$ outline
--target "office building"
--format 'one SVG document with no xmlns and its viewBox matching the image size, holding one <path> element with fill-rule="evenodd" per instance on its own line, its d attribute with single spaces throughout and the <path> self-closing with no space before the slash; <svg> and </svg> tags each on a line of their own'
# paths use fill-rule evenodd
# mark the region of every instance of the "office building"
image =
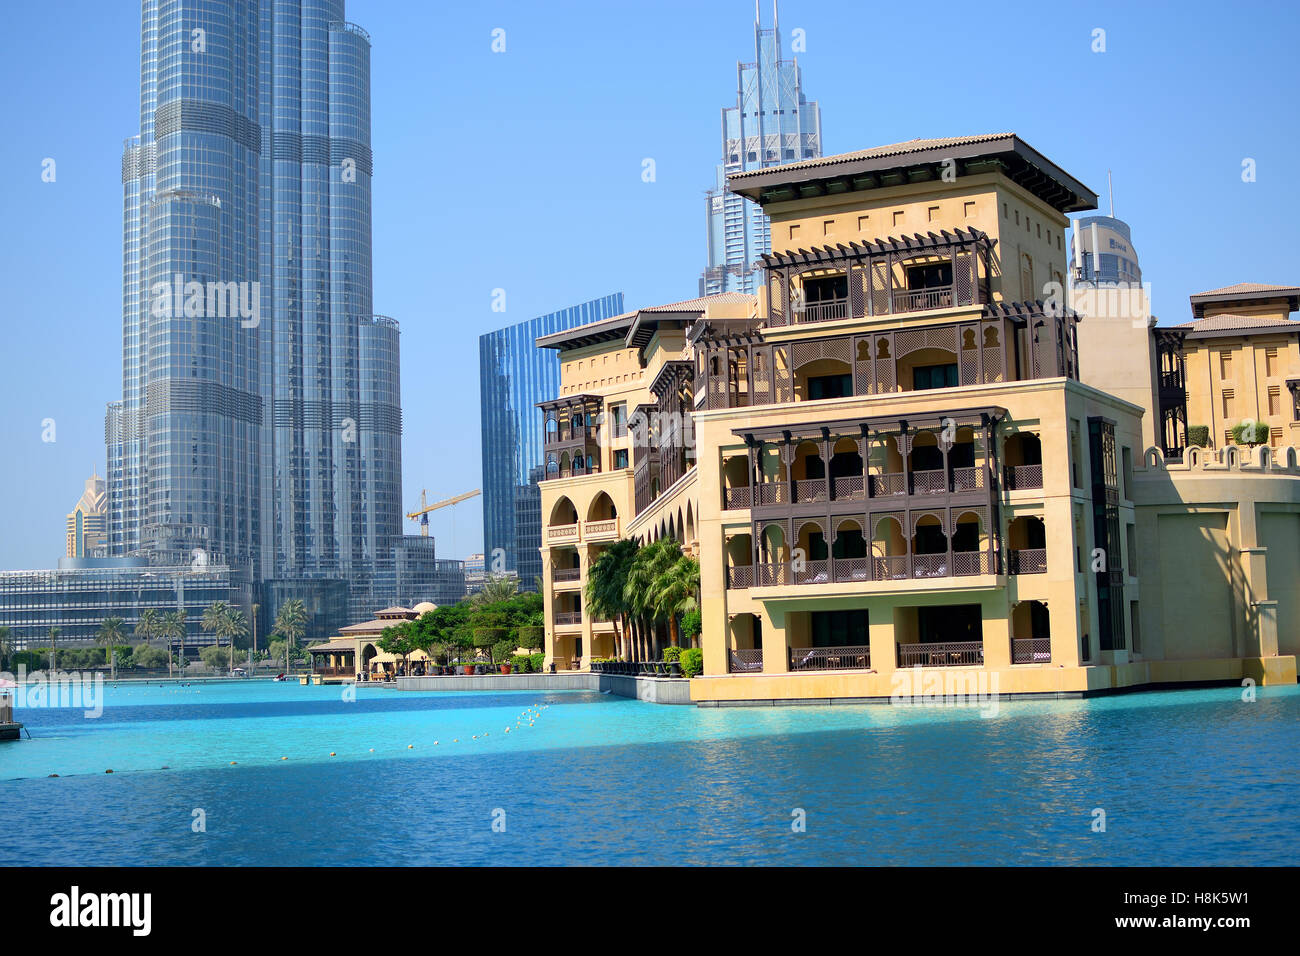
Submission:
<svg viewBox="0 0 1300 956">
<path fill-rule="evenodd" d="M 96 473 L 86 480 L 84 491 L 74 508 L 67 516 L 66 525 L 65 556 L 72 558 L 103 557 L 107 542 L 107 505 L 106 482 Z"/>
<path fill-rule="evenodd" d="M 553 396 L 559 385 L 559 365 L 553 353 L 536 350 L 533 344 L 537 337 L 607 318 L 623 310 L 623 293 L 615 293 L 482 335 L 479 339 L 484 550 L 487 568 L 495 573 L 518 573 L 521 588 L 529 591 L 540 568 L 534 554 L 521 554 L 518 541 L 540 541 L 540 516 L 530 503 L 535 483 L 533 472 L 541 463 L 541 416 L 536 404 Z"/>
</svg>

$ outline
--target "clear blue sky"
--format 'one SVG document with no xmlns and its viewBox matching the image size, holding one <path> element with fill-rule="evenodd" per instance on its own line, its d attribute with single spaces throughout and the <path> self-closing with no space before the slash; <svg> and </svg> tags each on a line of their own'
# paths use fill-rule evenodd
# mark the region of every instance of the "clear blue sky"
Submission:
<svg viewBox="0 0 1300 956">
<path fill-rule="evenodd" d="M 402 322 L 405 498 L 414 505 L 423 486 L 434 499 L 479 486 L 477 336 L 483 331 L 622 289 L 631 307 L 692 296 L 705 257 L 703 191 L 711 184 L 719 150 L 719 108 L 734 101 L 735 60 L 752 58 L 752 1 L 652 0 L 449 3 L 350 0 L 349 14 L 373 39 L 375 308 Z M 1258 3 L 936 5 L 786 0 L 780 10 L 785 51 L 794 27 L 805 30 L 804 87 L 822 107 L 825 152 L 840 152 L 918 137 L 1013 131 L 1104 196 L 1107 168 L 1114 169 L 1117 214 L 1130 223 L 1156 313 L 1165 323 L 1188 320 L 1188 294 L 1237 281 L 1300 282 L 1300 131 L 1294 46 L 1300 19 L 1293 5 Z M 139 4 L 130 0 L 10 1 L 0 42 L 6 135 L 0 141 L 4 221 L 0 242 L 6 304 L 0 424 L 0 568 L 52 566 L 62 550 L 63 522 L 92 466 L 104 469 L 103 405 L 120 397 L 121 143 L 138 130 Z M 481 547 L 481 499 L 432 516 L 441 557 L 460 557 Z M 507 313 L 490 311 L 492 289 L 507 290 Z M 491 53 L 491 30 L 506 29 L 506 53 Z M 40 181 L 45 156 L 57 160 L 57 182 Z M 1257 182 L 1240 180 L 1245 156 L 1257 160 Z M 657 182 L 642 183 L 641 162 L 656 160 Z M 1106 53 L 1091 52 L 1094 28 L 1106 30 Z M 56 442 L 41 442 L 45 418 L 56 420 Z"/>
</svg>

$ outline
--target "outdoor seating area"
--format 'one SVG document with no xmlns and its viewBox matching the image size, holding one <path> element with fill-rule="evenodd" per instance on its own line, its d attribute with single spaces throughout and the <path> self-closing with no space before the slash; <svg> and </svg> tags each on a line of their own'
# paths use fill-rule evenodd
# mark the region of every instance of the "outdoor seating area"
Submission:
<svg viewBox="0 0 1300 956">
<path fill-rule="evenodd" d="M 608 674 L 620 676 L 682 677 L 683 673 L 678 662 L 650 661 L 633 662 L 621 661 L 592 661 L 591 666 L 592 673 Z"/>
</svg>

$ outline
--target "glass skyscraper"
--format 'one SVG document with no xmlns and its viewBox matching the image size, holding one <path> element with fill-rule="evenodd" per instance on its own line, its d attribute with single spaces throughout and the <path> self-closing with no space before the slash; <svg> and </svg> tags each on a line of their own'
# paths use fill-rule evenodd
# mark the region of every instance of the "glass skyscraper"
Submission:
<svg viewBox="0 0 1300 956">
<path fill-rule="evenodd" d="M 818 103 L 805 100 L 798 60 L 781 60 L 781 43 L 775 1 L 773 28 L 762 29 L 757 4 L 754 26 L 755 61 L 737 64 L 737 106 L 723 109 L 721 126 L 722 154 L 713 188 L 707 192 L 708 265 L 698 283 L 701 296 L 731 291 L 754 294 L 761 283 L 757 260 L 770 250 L 769 223 L 760 206 L 726 190 L 727 175 L 822 156 L 821 124 Z"/>
<path fill-rule="evenodd" d="M 348 583 L 353 617 L 368 616 L 393 576 L 401 534 L 401 422 L 397 323 L 373 310 L 371 244 L 370 41 L 364 30 L 346 22 L 343 0 L 142 0 L 140 134 L 126 143 L 122 167 L 124 205 L 123 398 L 108 407 L 110 553 L 165 564 L 187 564 L 196 551 L 231 567 L 253 589 L 275 579 Z"/>
<path fill-rule="evenodd" d="M 557 353 L 535 347 L 537 337 L 623 314 L 623 293 L 616 293 L 480 336 L 480 369 L 484 537 L 484 560 L 488 574 L 497 568 L 518 573 L 521 589 L 533 591 L 535 578 L 541 574 L 540 541 L 541 532 L 540 495 L 535 492 L 542 464 L 542 414 L 535 404 L 555 397 L 559 389 L 560 367 Z"/>
</svg>

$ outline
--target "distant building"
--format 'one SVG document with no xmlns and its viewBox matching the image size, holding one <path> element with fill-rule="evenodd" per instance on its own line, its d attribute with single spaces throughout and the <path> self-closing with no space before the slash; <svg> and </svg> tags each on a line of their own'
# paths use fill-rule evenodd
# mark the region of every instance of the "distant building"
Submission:
<svg viewBox="0 0 1300 956">
<path fill-rule="evenodd" d="M 1141 284 L 1142 275 L 1136 250 L 1132 242 L 1129 224 L 1110 216 L 1087 216 L 1074 221 L 1071 243 L 1072 276 L 1075 281 L 1102 284 Z"/>
<path fill-rule="evenodd" d="M 60 628 L 56 646 L 93 643 L 105 618 L 122 618 L 129 639 L 142 611 L 150 607 L 161 614 L 183 609 L 187 612 L 186 656 L 192 656 L 199 648 L 217 643 L 215 636 L 200 629 L 203 611 L 217 600 L 241 605 L 241 591 L 232 580 L 232 570 L 226 566 L 152 566 L 142 558 L 67 558 L 60 559 L 58 569 L 0 571 L 0 626 L 9 626 L 15 650 L 48 646 L 50 627 Z"/>
<path fill-rule="evenodd" d="M 107 544 L 107 524 L 108 516 L 106 482 L 96 473 L 86 480 L 84 492 L 74 508 L 67 516 L 65 556 L 75 558 L 102 556 Z"/>
<path fill-rule="evenodd" d="M 463 563 L 464 571 L 465 591 L 468 596 L 482 590 L 486 576 L 484 554 L 470 554 Z"/>
<path fill-rule="evenodd" d="M 761 208 L 725 188 L 728 175 L 822 156 L 822 138 L 818 103 L 805 100 L 798 60 L 782 60 L 777 8 L 774 2 L 774 27 L 763 30 L 757 8 L 754 25 L 755 61 L 737 64 L 737 105 L 722 109 L 721 140 L 722 154 L 713 188 L 706 195 L 708 265 L 698 284 L 701 297 L 729 291 L 755 293 L 761 281 L 761 256 L 770 251 L 771 241 L 768 218 Z"/>
<path fill-rule="evenodd" d="M 616 293 L 482 335 L 480 339 L 480 367 L 484 543 L 488 566 L 519 574 L 521 588 L 532 591 L 536 575 L 540 573 L 540 554 L 535 549 L 523 558 L 523 570 L 518 545 L 521 536 L 540 545 L 540 512 L 535 512 L 528 501 L 535 495 L 533 470 L 541 465 L 542 417 L 536 404 L 555 396 L 560 380 L 560 363 L 555 353 L 534 348 L 535 338 L 618 315 L 623 309 L 623 293 Z M 517 518 L 517 494 L 523 489 L 523 511 Z"/>
</svg>

